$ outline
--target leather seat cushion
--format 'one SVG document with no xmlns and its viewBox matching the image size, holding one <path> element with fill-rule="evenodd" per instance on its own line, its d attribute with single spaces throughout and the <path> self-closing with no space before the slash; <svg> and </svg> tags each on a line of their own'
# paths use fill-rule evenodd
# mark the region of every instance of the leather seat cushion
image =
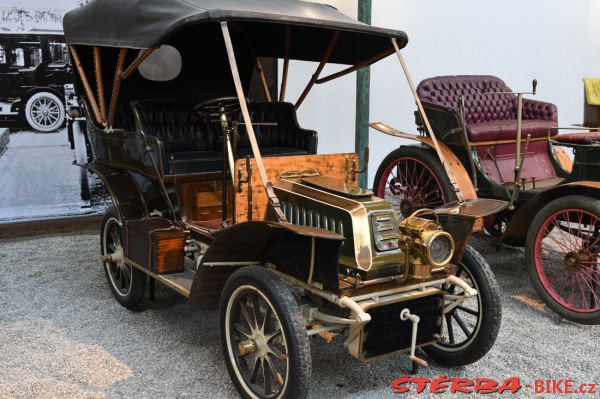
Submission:
<svg viewBox="0 0 600 399">
<path fill-rule="evenodd" d="M 554 138 L 555 141 L 560 143 L 571 144 L 589 145 L 591 144 L 600 142 L 600 132 L 587 132 L 583 133 L 575 133 L 565 134 L 559 135 Z"/>
<path fill-rule="evenodd" d="M 517 131 L 517 122 L 515 118 L 510 120 L 497 120 L 493 121 L 467 124 L 467 133 L 470 141 L 475 142 L 501 140 L 515 140 Z M 522 120 L 522 137 L 524 140 L 529 133 L 532 138 L 548 136 L 549 128 L 556 127 L 558 122 L 551 120 L 544 120 L 535 119 L 531 120 Z"/>
</svg>

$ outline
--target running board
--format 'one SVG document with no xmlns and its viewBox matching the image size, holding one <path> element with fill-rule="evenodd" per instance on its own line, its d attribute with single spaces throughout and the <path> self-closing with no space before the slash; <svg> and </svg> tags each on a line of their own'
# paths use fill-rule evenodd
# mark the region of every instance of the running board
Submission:
<svg viewBox="0 0 600 399">
<path fill-rule="evenodd" d="M 127 258 L 124 258 L 125 263 L 133 266 L 149 275 L 157 281 L 176 291 L 180 294 L 187 298 L 189 298 L 195 275 L 193 271 L 186 269 L 182 272 L 178 273 L 165 274 L 159 275 Z"/>
</svg>

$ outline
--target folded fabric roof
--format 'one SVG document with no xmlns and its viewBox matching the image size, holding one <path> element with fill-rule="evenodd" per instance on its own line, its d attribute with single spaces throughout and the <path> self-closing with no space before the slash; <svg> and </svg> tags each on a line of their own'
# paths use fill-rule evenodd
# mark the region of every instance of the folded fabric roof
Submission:
<svg viewBox="0 0 600 399">
<path fill-rule="evenodd" d="M 290 33 L 292 44 L 289 50 L 290 58 L 308 61 L 320 61 L 323 56 L 323 44 L 328 43 L 333 32 L 340 31 L 339 42 L 330 58 L 329 62 L 353 65 L 386 52 L 393 53 L 390 39 L 396 39 L 400 47 L 404 47 L 409 39 L 403 31 L 373 27 L 354 20 L 328 5 L 294 0 L 96 0 L 87 5 L 73 10 L 65 15 L 63 22 L 66 40 L 68 44 L 134 48 L 138 49 L 159 47 L 176 33 L 180 34 L 189 29 L 192 36 L 197 25 L 224 21 L 235 22 L 242 29 L 250 40 L 258 56 L 283 58 L 286 50 L 285 42 L 286 30 Z M 198 42 L 211 49 L 216 43 L 210 43 L 211 38 L 198 37 Z M 223 41 L 221 37 L 213 40 Z"/>
</svg>

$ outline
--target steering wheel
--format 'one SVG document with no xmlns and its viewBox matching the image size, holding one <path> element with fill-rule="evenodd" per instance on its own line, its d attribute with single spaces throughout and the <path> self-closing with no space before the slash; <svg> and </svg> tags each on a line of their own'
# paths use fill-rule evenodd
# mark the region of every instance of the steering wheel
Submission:
<svg viewBox="0 0 600 399">
<path fill-rule="evenodd" d="M 193 107 L 193 111 L 197 113 L 203 117 L 210 116 L 214 115 L 219 108 L 223 107 L 228 112 L 240 110 L 240 106 L 238 97 L 230 96 L 225 96 L 206 100 L 198 103 Z M 248 102 L 250 101 L 247 97 L 246 100 Z"/>
</svg>

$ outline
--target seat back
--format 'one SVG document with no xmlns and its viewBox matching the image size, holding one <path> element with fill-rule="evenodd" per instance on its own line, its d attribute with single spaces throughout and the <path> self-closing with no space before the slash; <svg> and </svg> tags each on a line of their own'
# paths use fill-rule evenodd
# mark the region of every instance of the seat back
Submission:
<svg viewBox="0 0 600 399">
<path fill-rule="evenodd" d="M 420 82 L 417 88 L 417 93 L 422 101 L 453 108 L 458 108 L 459 98 L 463 95 L 465 102 L 465 118 L 467 124 L 474 123 L 488 122 L 496 120 L 505 120 L 516 119 L 515 105 L 517 96 L 510 94 L 490 95 L 483 92 L 484 81 L 489 82 L 489 91 L 494 92 L 500 92 L 511 91 L 504 81 L 494 76 L 488 75 L 459 75 L 457 76 L 440 76 L 426 79 Z"/>
<path fill-rule="evenodd" d="M 202 117 L 193 111 L 194 103 L 190 102 L 160 101 L 135 101 L 130 104 L 137 114 L 136 130 L 141 130 L 146 134 L 158 137 L 162 141 L 166 153 L 170 154 L 206 151 L 222 151 L 221 131 L 219 125 L 213 122 L 207 117 Z M 253 126 L 259 147 L 290 147 L 297 148 L 310 154 L 316 153 L 317 145 L 317 132 L 309 130 L 302 129 L 298 123 L 294 106 L 290 103 L 268 102 L 255 102 L 248 105 L 252 122 L 275 122 L 274 126 Z M 249 148 L 250 144 L 246 128 L 240 128 L 238 148 Z M 242 122 L 241 112 L 238 121 Z"/>
<path fill-rule="evenodd" d="M 220 133 L 218 126 L 210 122 L 209 118 L 200 117 L 197 113 L 193 112 L 194 103 L 177 101 L 135 101 L 130 104 L 137 114 L 136 125 L 136 130 L 141 131 L 148 135 L 155 136 L 161 140 L 167 154 L 182 152 L 199 151 L 220 151 L 219 141 Z"/>
</svg>

